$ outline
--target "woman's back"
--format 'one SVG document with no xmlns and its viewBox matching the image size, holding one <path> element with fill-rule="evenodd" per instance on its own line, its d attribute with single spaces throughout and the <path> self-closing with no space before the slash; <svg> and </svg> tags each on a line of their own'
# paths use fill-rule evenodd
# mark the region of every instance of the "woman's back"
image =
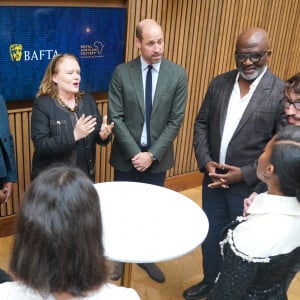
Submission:
<svg viewBox="0 0 300 300">
<path fill-rule="evenodd" d="M 8 282 L 0 284 L 0 296 L 1 300 L 55 300 L 58 299 L 52 296 L 42 295 L 33 290 L 18 282 Z M 117 286 L 112 284 L 105 284 L 99 289 L 89 293 L 86 297 L 75 297 L 69 299 L 99 300 L 138 300 L 140 299 L 135 290 Z"/>
</svg>

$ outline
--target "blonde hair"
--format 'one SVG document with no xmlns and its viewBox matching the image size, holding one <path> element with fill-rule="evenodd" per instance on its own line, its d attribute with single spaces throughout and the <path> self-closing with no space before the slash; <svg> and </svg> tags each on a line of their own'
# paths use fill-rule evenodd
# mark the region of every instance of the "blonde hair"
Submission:
<svg viewBox="0 0 300 300">
<path fill-rule="evenodd" d="M 64 58 L 68 57 L 73 58 L 79 63 L 79 62 L 78 58 L 74 55 L 72 54 L 67 53 L 63 54 L 58 54 L 54 56 L 48 65 L 40 85 L 36 95 L 36 97 L 47 95 L 53 98 L 57 98 L 58 91 L 57 89 L 57 85 L 53 80 L 53 75 L 57 74 L 59 72 L 58 68 L 59 64 L 63 61 Z M 83 94 L 80 90 L 75 96 L 79 99 L 82 95 Z"/>
</svg>

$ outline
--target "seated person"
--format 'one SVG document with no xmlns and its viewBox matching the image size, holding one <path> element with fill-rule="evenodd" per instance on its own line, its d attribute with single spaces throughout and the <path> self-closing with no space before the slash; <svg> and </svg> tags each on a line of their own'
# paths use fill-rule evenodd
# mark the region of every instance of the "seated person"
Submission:
<svg viewBox="0 0 300 300">
<path fill-rule="evenodd" d="M 268 186 L 268 191 L 256 197 L 248 210 L 249 215 L 244 218 L 240 216 L 227 230 L 225 238 L 221 243 L 221 252 L 224 258 L 220 274 L 213 289 L 208 296 L 207 300 L 227 300 L 250 299 L 265 300 L 269 299 L 276 300 L 287 300 L 286 287 L 286 279 L 290 271 L 296 263 L 300 261 L 300 141 L 300 129 L 296 126 L 292 125 L 286 127 L 271 140 L 267 145 L 264 152 L 259 158 L 258 162 L 257 175 Z"/>
<path fill-rule="evenodd" d="M 140 298 L 134 290 L 107 283 L 108 273 L 107 263 L 104 257 L 104 250 L 102 242 L 102 225 L 99 198 L 91 180 L 79 169 L 64 166 L 60 166 L 43 171 L 31 184 L 25 193 L 18 217 L 15 238 L 10 265 L 10 271 L 16 281 L 0 283 L 0 300 L 50 300 L 83 299 L 98 300 L 114 299 L 139 300 Z"/>
</svg>

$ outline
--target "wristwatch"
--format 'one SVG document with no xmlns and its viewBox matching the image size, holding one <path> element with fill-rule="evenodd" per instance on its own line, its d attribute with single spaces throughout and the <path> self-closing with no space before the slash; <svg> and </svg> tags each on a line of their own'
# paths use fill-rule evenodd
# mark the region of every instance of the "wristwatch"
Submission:
<svg viewBox="0 0 300 300">
<path fill-rule="evenodd" d="M 156 159 L 156 157 L 150 152 L 149 151 L 150 158 L 151 156 L 152 161 L 155 161 Z"/>
</svg>

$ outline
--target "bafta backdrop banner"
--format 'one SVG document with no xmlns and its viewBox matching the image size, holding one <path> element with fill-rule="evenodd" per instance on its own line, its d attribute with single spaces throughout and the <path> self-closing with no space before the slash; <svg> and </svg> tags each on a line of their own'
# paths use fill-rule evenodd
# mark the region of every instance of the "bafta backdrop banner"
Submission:
<svg viewBox="0 0 300 300">
<path fill-rule="evenodd" d="M 0 6 L 0 92 L 6 101 L 34 99 L 36 93 L 47 66 L 54 55 L 65 53 L 73 53 L 79 58 L 81 70 L 81 84 L 80 89 L 89 92 L 106 92 L 113 72 L 116 66 L 124 60 L 126 12 L 126 8 L 48 7 L 8 7 Z"/>
</svg>

